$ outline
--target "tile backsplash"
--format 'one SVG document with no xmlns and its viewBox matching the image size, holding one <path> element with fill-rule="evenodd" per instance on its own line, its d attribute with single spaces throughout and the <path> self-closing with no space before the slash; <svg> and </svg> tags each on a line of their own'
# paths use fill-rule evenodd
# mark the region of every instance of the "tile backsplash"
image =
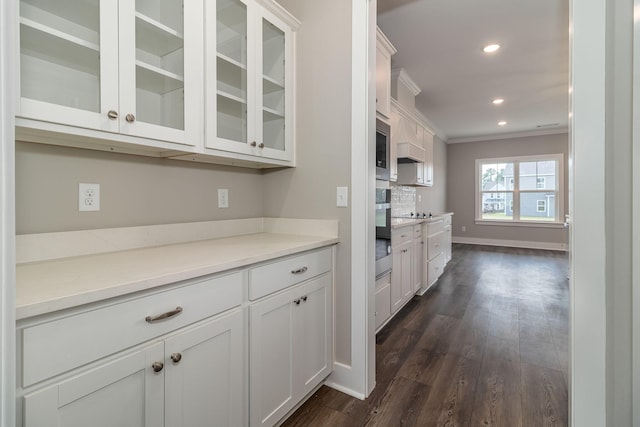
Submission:
<svg viewBox="0 0 640 427">
<path fill-rule="evenodd" d="M 416 188 L 414 187 L 398 185 L 390 182 L 391 196 L 391 213 L 392 217 L 402 216 L 412 212 L 416 212 Z"/>
</svg>

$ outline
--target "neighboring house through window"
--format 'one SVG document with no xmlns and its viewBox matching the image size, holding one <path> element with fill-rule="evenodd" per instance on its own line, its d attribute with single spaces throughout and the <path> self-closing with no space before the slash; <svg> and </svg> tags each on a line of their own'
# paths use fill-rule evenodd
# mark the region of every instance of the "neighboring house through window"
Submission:
<svg viewBox="0 0 640 427">
<path fill-rule="evenodd" d="M 560 223 L 563 214 L 562 210 L 564 197 L 563 191 L 563 154 L 552 155 L 532 156 L 496 159 L 476 159 L 476 175 L 478 192 L 476 198 L 476 221 L 498 222 L 533 222 Z"/>
</svg>

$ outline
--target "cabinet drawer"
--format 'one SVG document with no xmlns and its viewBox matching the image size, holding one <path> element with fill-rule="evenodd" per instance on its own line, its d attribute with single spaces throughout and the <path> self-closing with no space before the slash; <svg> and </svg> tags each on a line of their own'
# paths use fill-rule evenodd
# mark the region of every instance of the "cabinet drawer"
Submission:
<svg viewBox="0 0 640 427">
<path fill-rule="evenodd" d="M 283 289 L 312 277 L 331 270 L 332 260 L 331 249 L 324 249 L 322 250 L 291 257 L 274 262 L 249 269 L 249 299 L 254 300 Z"/>
<path fill-rule="evenodd" d="M 243 276 L 241 272 L 203 280 L 178 288 L 99 308 L 37 325 L 24 328 L 22 332 L 23 344 L 23 388 L 27 386 L 167 333 L 241 304 L 242 300 Z M 156 316 L 173 311 L 179 306 L 182 311 L 172 316 L 151 323 L 146 320 L 147 316 Z"/>
<path fill-rule="evenodd" d="M 432 285 L 441 275 L 444 267 L 444 254 L 440 253 L 438 256 L 428 262 L 428 273 L 427 277 L 428 281 L 428 287 Z"/>
<path fill-rule="evenodd" d="M 414 225 L 413 230 L 413 239 L 416 239 L 421 240 L 422 234 L 422 224 L 417 224 L 419 225 Z"/>
<path fill-rule="evenodd" d="M 413 237 L 413 227 L 401 227 L 403 228 L 392 229 L 391 238 L 391 243 L 394 248 L 399 246 L 407 242 L 412 241 Z"/>
<path fill-rule="evenodd" d="M 427 260 L 431 260 L 439 254 L 443 252 L 444 233 L 442 232 L 433 235 L 429 235 L 427 243 L 427 254 L 426 256 Z"/>
<path fill-rule="evenodd" d="M 441 219 L 439 219 L 434 221 L 426 223 L 426 232 L 428 236 L 442 231 L 444 226 L 444 221 Z"/>
</svg>

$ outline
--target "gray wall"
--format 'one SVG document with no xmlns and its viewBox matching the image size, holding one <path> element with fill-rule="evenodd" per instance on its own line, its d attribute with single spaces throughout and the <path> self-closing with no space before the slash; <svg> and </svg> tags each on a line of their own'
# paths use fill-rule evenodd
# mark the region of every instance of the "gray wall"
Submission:
<svg viewBox="0 0 640 427">
<path fill-rule="evenodd" d="M 350 208 L 336 208 L 336 186 L 350 186 L 351 153 L 351 47 L 351 3 L 340 0 L 328 0 L 319 2 L 292 0 L 281 0 L 281 4 L 302 22 L 297 39 L 297 168 L 266 172 L 264 178 L 265 191 L 264 216 L 340 219 L 340 243 L 337 249 L 335 303 L 335 355 L 338 362 L 351 365 L 351 307 Z"/>
<path fill-rule="evenodd" d="M 568 213 L 568 172 L 566 163 L 568 158 L 568 134 L 560 134 L 525 137 L 497 140 L 451 144 L 447 145 L 446 159 L 447 163 L 447 209 L 454 212 L 452 227 L 452 233 L 454 237 L 524 241 L 554 243 L 567 243 L 567 235 L 566 230 L 559 228 L 479 225 L 475 224 L 475 159 L 563 153 L 565 162 L 564 171 L 565 196 L 564 201 L 565 207 L 564 212 Z M 461 231 L 462 226 L 466 226 L 466 232 Z"/>
<path fill-rule="evenodd" d="M 416 195 L 421 197 L 422 201 L 416 203 L 417 212 L 431 212 L 435 214 L 445 212 L 447 208 L 446 201 L 447 179 L 447 145 L 436 136 L 434 139 L 434 182 L 432 187 L 416 187 Z"/>
<path fill-rule="evenodd" d="M 23 234 L 199 221 L 263 216 L 264 187 L 261 172 L 256 170 L 179 161 L 29 143 L 17 142 L 16 147 L 16 233 Z M 101 184 L 100 212 L 78 212 L 78 186 L 80 182 Z M 217 188 L 229 188 L 229 209 L 217 208 Z"/>
</svg>

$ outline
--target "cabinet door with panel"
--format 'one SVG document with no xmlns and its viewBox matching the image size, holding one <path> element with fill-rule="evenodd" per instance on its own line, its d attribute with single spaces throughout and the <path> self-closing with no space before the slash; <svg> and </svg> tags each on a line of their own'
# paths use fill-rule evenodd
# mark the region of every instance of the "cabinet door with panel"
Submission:
<svg viewBox="0 0 640 427">
<path fill-rule="evenodd" d="M 393 266 L 391 274 L 391 312 L 394 313 L 403 306 L 406 301 L 411 298 L 413 292 L 412 271 L 413 243 L 410 241 L 392 250 L 393 256 Z"/>
<path fill-rule="evenodd" d="M 328 375 L 331 369 L 331 325 L 330 318 L 331 308 L 330 301 L 331 277 L 329 273 L 295 286 L 281 293 L 260 300 L 250 306 L 250 426 L 271 426 L 275 424 L 295 406 L 297 402 L 316 386 Z"/>
<path fill-rule="evenodd" d="M 25 118 L 188 145 L 197 145 L 202 123 L 201 117 L 202 67 L 202 23 L 203 3 L 199 1 L 166 0 L 160 1 L 145 0 L 127 1 L 73 0 L 61 3 L 42 0 L 20 0 L 19 73 L 20 86 L 17 116 Z"/>
<path fill-rule="evenodd" d="M 208 49 L 206 53 L 206 100 L 207 120 L 205 148 L 214 149 L 279 160 L 289 161 L 293 159 L 293 31 L 292 26 L 256 2 L 249 0 L 217 0 L 215 7 L 207 7 L 207 24 L 206 37 Z"/>
<path fill-rule="evenodd" d="M 247 408 L 243 406 L 242 399 L 245 374 L 243 367 L 243 322 L 241 309 L 166 339 L 164 348 L 165 378 L 165 425 L 180 427 L 196 427 L 210 425 L 232 427 L 246 425 L 246 421 L 243 415 Z"/>
<path fill-rule="evenodd" d="M 102 427 L 125 426 L 156 427 L 164 426 L 164 378 L 163 343 L 157 343 L 115 359 L 46 388 L 29 393 L 24 396 L 23 421 L 24 427 L 55 427 L 90 426 Z"/>
</svg>

